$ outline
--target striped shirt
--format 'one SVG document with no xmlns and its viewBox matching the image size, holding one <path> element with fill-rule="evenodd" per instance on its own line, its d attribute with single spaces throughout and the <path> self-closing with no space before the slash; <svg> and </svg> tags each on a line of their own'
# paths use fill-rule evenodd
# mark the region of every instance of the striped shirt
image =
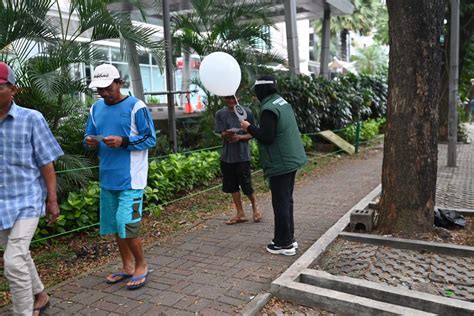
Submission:
<svg viewBox="0 0 474 316">
<path fill-rule="evenodd" d="M 91 108 L 88 120 L 86 127 L 85 136 L 94 135 L 106 137 L 109 136 L 117 136 L 128 137 L 128 147 L 112 148 L 108 147 L 102 140 L 99 144 L 99 170 L 100 186 L 105 189 L 112 190 L 144 189 L 147 183 L 148 163 L 148 149 L 154 147 L 156 143 L 156 137 L 153 122 L 149 111 L 144 102 L 132 96 L 129 96 L 117 103 L 112 105 L 106 104 L 103 99 L 98 100 Z"/>
<path fill-rule="evenodd" d="M 0 123 L 0 229 L 10 229 L 17 220 L 38 217 L 44 214 L 47 191 L 43 178 L 40 172 L 40 167 L 49 164 L 64 154 L 49 128 L 42 114 L 37 111 L 21 107 L 13 103 L 6 117 Z"/>
</svg>

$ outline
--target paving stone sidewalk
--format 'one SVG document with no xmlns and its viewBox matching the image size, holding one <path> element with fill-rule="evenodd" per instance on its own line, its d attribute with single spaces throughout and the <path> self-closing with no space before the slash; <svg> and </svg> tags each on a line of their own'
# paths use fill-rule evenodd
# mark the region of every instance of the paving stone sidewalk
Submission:
<svg viewBox="0 0 474 316">
<path fill-rule="evenodd" d="M 251 222 L 230 226 L 223 224 L 227 218 L 222 215 L 205 221 L 204 228 L 180 234 L 174 239 L 162 244 L 157 244 L 146 250 L 146 257 L 153 272 L 149 275 L 146 287 L 133 291 L 127 290 L 124 283 L 109 285 L 104 282 L 107 274 L 115 267 L 107 266 L 98 271 L 64 283 L 50 290 L 51 298 L 51 306 L 47 311 L 47 315 L 159 315 L 163 313 L 167 315 L 234 315 L 257 294 L 269 291 L 270 283 L 290 265 L 331 226 L 355 204 L 380 183 L 382 152 L 379 150 L 343 160 L 336 164 L 313 176 L 308 176 L 299 181 L 295 188 L 295 233 L 300 247 L 297 256 L 289 257 L 273 255 L 266 252 L 265 245 L 272 239 L 273 221 L 270 194 L 259 201 L 265 219 L 260 223 Z"/>
</svg>

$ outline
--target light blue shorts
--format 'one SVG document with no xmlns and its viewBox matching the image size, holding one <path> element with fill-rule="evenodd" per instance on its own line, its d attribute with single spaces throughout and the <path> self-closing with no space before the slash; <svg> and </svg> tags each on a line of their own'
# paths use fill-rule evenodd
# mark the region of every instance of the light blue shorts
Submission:
<svg viewBox="0 0 474 316">
<path fill-rule="evenodd" d="M 121 239 L 138 237 L 139 235 L 140 224 L 142 217 L 143 196 L 144 190 L 109 190 L 101 188 L 100 193 L 100 235 L 118 234 Z"/>
</svg>

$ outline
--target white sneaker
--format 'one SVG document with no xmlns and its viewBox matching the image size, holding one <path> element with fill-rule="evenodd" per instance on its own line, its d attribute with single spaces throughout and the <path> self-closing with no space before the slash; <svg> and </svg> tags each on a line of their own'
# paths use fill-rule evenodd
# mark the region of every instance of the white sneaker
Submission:
<svg viewBox="0 0 474 316">
<path fill-rule="evenodd" d="M 272 244 L 268 244 L 266 248 L 268 252 L 272 253 L 273 254 L 281 254 L 287 256 L 292 256 L 296 254 L 296 250 L 292 245 L 284 247 L 276 246 L 275 244 L 271 243 Z"/>
<path fill-rule="evenodd" d="M 294 247 L 296 251 L 298 249 L 298 245 L 297 241 L 295 241 L 292 243 L 293 249 Z M 271 243 L 272 244 L 274 245 L 274 243 L 272 240 Z"/>
</svg>

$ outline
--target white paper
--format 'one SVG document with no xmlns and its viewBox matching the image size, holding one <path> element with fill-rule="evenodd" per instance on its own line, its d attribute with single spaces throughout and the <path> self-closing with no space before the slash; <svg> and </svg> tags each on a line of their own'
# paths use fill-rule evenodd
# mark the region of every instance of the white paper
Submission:
<svg viewBox="0 0 474 316">
<path fill-rule="evenodd" d="M 90 138 L 95 140 L 99 142 L 103 140 L 104 138 L 104 136 L 100 135 L 88 135 L 89 138 L 90 136 Z"/>
</svg>

